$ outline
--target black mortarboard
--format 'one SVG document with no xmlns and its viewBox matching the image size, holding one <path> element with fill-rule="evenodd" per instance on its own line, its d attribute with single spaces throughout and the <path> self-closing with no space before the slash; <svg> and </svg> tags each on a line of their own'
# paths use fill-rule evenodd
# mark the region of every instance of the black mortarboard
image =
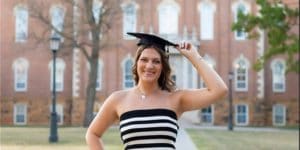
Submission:
<svg viewBox="0 0 300 150">
<path fill-rule="evenodd" d="M 137 33 L 127 32 L 127 34 L 135 37 L 140 39 L 138 43 L 137 44 L 138 46 L 143 45 L 144 45 L 148 46 L 153 45 L 168 53 L 168 49 L 166 49 L 166 46 L 175 46 L 176 48 L 177 44 L 175 44 L 169 41 L 157 36 L 152 34 L 142 33 Z"/>
</svg>

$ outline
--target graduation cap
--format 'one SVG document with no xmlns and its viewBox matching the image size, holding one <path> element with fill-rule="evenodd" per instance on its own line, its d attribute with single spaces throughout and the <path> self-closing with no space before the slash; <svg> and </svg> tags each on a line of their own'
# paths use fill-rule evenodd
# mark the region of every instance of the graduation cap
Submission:
<svg viewBox="0 0 300 150">
<path fill-rule="evenodd" d="M 171 42 L 162 38 L 152 34 L 142 33 L 137 33 L 127 32 L 127 34 L 135 37 L 140 39 L 140 40 L 137 44 L 138 46 L 143 45 L 149 46 L 152 45 L 157 47 L 163 51 L 167 53 L 168 53 L 168 49 L 167 46 L 174 46 L 174 47 L 178 46 L 178 45 Z"/>
</svg>

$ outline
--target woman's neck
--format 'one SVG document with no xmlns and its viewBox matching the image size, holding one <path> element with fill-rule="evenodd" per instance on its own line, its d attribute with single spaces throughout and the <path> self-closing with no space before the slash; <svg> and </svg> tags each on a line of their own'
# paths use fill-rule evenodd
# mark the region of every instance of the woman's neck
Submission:
<svg viewBox="0 0 300 150">
<path fill-rule="evenodd" d="M 156 92 L 160 89 L 157 83 L 155 84 L 145 83 L 139 82 L 137 86 L 138 90 L 142 93 L 146 95 L 149 95 Z"/>
</svg>

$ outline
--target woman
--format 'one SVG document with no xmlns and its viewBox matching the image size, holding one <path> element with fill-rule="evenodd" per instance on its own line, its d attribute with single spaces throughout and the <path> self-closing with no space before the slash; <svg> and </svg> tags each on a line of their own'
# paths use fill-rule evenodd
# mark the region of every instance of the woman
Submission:
<svg viewBox="0 0 300 150">
<path fill-rule="evenodd" d="M 182 42 L 178 45 L 172 43 L 154 35 L 139 33 L 127 33 L 140 39 L 133 69 L 133 74 L 136 82 L 136 86 L 128 90 L 117 91 L 111 94 L 104 103 L 89 127 L 86 134 L 86 140 L 88 145 L 91 150 L 103 150 L 103 144 L 99 139 L 108 128 L 116 121 L 120 121 L 120 130 L 125 149 L 153 149 L 157 148 L 164 149 L 175 149 L 175 143 L 178 129 L 177 120 L 184 112 L 201 108 L 206 107 L 220 99 L 227 93 L 227 87 L 220 77 L 203 59 L 196 50 L 194 46 L 187 42 Z M 173 46 L 192 63 L 207 85 L 207 88 L 197 89 L 186 89 L 182 90 L 176 89 L 173 82 L 170 77 L 171 71 L 165 47 L 169 45 Z"/>
</svg>

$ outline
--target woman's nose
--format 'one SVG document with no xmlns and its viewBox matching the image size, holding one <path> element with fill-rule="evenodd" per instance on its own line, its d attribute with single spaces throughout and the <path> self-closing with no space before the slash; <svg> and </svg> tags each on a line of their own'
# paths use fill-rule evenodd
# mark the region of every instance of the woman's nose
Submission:
<svg viewBox="0 0 300 150">
<path fill-rule="evenodd" d="M 149 61 L 148 63 L 147 61 L 146 67 L 149 68 L 153 68 L 154 67 L 153 62 Z"/>
</svg>

